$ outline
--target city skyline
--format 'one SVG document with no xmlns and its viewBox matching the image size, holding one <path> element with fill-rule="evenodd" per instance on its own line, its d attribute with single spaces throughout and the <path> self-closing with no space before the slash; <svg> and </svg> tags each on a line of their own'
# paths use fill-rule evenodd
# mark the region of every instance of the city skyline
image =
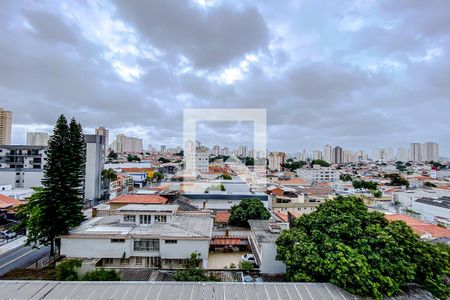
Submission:
<svg viewBox="0 0 450 300">
<path fill-rule="evenodd" d="M 319 8 L 311 2 L 291 2 L 281 3 L 247 1 L 238 3 L 225 1 L 180 1 L 173 6 L 164 1 L 155 1 L 144 5 L 134 2 L 104 2 L 61 3 L 49 1 L 44 3 L 5 2 L 1 13 L 2 43 L 0 50 L 1 75 L 0 92 L 1 106 L 14 112 L 14 143 L 24 143 L 26 131 L 46 131 L 60 113 L 77 118 L 89 132 L 102 124 L 113 134 L 142 137 L 145 143 L 180 144 L 182 133 L 182 112 L 184 108 L 267 108 L 268 148 L 295 152 L 305 144 L 317 149 L 327 143 L 352 148 L 371 149 L 383 145 L 407 145 L 411 142 L 437 141 L 441 146 L 441 152 L 448 156 L 450 152 L 450 142 L 446 137 L 450 131 L 446 113 L 450 110 L 448 75 L 450 71 L 448 26 L 439 26 L 448 22 L 449 3 L 442 1 L 423 2 L 329 1 Z M 205 131 L 219 132 L 210 136 L 211 142 L 225 140 L 237 144 L 251 137 L 244 124 L 205 125 Z M 381 38 L 376 43 L 370 39 L 373 35 Z"/>
</svg>

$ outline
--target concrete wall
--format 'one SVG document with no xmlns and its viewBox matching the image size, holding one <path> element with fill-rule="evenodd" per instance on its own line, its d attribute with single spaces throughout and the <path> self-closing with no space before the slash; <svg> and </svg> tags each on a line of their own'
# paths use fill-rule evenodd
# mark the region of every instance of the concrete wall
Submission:
<svg viewBox="0 0 450 300">
<path fill-rule="evenodd" d="M 111 239 L 85 239 L 65 238 L 61 238 L 61 254 L 68 257 L 81 258 L 122 258 L 125 251 L 126 255 L 127 259 L 132 253 L 133 245 L 132 241 L 128 239 L 123 243 L 111 243 Z"/>
<path fill-rule="evenodd" d="M 275 259 L 277 254 L 276 247 L 275 243 L 262 243 L 261 246 L 261 256 L 262 264 L 260 265 L 260 269 L 261 273 L 268 274 L 281 274 L 286 272 L 286 267 L 284 263 Z"/>
<path fill-rule="evenodd" d="M 25 171 L 23 177 L 24 180 L 23 187 L 24 188 L 43 187 L 41 182 L 44 175 L 43 169 L 38 171 L 28 171 L 30 172 Z"/>
<path fill-rule="evenodd" d="M 191 253 L 196 252 L 201 254 L 200 258 L 208 260 L 209 248 L 209 240 L 177 240 L 177 244 L 166 244 L 164 240 L 160 240 L 160 251 L 162 259 L 185 259 L 190 257 Z"/>
<path fill-rule="evenodd" d="M 450 209 L 442 208 L 444 207 L 439 207 L 418 202 L 414 201 L 412 205 L 412 209 L 416 212 L 421 213 L 422 218 L 427 221 L 430 222 L 435 222 L 434 218 L 437 216 L 444 217 L 450 219 Z"/>
</svg>

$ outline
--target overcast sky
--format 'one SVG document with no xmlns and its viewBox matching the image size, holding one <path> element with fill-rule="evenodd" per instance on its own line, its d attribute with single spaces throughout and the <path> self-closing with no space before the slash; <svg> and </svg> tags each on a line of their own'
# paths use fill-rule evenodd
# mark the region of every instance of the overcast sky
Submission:
<svg viewBox="0 0 450 300">
<path fill-rule="evenodd" d="M 88 132 L 101 125 L 109 127 L 113 135 L 122 133 L 143 138 L 145 145 L 176 144 L 182 141 L 182 113 L 184 108 L 267 108 L 269 148 L 273 150 L 297 151 L 322 147 L 327 143 L 355 150 L 386 146 L 407 146 L 412 142 L 436 141 L 441 145 L 441 155 L 450 155 L 450 1 L 443 0 L 279 1 L 162 0 L 154 1 L 3 1 L 0 11 L 0 107 L 13 111 L 13 143 L 25 143 L 25 131 L 50 129 L 60 113 L 76 117 Z M 251 123 L 200 123 L 198 136 L 207 144 L 250 145 L 252 141 Z"/>
</svg>

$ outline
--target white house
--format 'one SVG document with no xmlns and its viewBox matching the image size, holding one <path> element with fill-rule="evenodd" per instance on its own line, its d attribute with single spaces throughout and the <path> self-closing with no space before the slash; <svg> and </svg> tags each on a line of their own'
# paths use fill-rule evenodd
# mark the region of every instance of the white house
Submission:
<svg viewBox="0 0 450 300">
<path fill-rule="evenodd" d="M 178 205 L 145 205 L 129 204 L 116 210 L 116 214 L 102 217 L 96 217 L 87 221 L 67 235 L 61 237 L 61 254 L 73 258 L 97 259 L 97 266 L 116 268 L 179 268 L 193 252 L 199 253 L 202 267 L 206 268 L 208 263 L 209 244 L 211 239 L 213 221 L 211 217 L 185 214 L 177 215 Z"/>
<path fill-rule="evenodd" d="M 338 180 L 339 180 L 339 171 L 329 167 L 322 167 L 318 165 L 314 165 L 313 168 L 303 169 L 298 169 L 297 171 L 298 177 L 308 182 L 334 182 Z"/>
</svg>

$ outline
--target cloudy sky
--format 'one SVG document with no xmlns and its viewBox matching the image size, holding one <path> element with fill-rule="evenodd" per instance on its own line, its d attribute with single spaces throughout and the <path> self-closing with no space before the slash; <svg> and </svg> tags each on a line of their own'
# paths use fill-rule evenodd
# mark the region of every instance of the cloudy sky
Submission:
<svg viewBox="0 0 450 300">
<path fill-rule="evenodd" d="M 119 133 L 142 137 L 145 145 L 176 144 L 182 141 L 182 114 L 184 108 L 267 108 L 269 148 L 275 150 L 298 151 L 302 149 L 320 148 L 327 143 L 353 149 L 371 149 L 377 146 L 407 146 L 411 142 L 435 141 L 441 144 L 441 155 L 450 155 L 450 2 L 444 0 L 278 1 L 163 0 L 141 1 L 0 1 L 0 106 L 13 111 L 13 142 L 24 143 L 26 130 L 49 130 L 60 113 L 76 117 L 88 132 L 101 125 L 111 128 L 112 138 Z M 252 144 L 251 123 L 204 123 L 199 126 L 198 135 L 206 144 Z"/>
</svg>

